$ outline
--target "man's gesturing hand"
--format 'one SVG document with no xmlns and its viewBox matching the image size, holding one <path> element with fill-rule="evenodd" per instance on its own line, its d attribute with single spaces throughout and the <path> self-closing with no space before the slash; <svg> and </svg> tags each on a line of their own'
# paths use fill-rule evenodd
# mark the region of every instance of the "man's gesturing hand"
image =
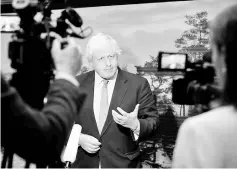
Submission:
<svg viewBox="0 0 237 169">
<path fill-rule="evenodd" d="M 80 146 L 86 151 L 89 153 L 96 153 L 100 148 L 101 143 L 94 137 L 86 134 L 81 134 L 79 141 Z"/>
<path fill-rule="evenodd" d="M 139 121 L 137 115 L 138 117 L 139 104 L 137 104 L 133 112 L 129 113 L 126 112 L 119 107 L 117 109 L 120 113 L 120 114 L 114 110 L 112 110 L 112 112 L 113 118 L 116 123 L 128 128 L 132 129 L 130 130 L 135 130 L 139 124 Z"/>
</svg>

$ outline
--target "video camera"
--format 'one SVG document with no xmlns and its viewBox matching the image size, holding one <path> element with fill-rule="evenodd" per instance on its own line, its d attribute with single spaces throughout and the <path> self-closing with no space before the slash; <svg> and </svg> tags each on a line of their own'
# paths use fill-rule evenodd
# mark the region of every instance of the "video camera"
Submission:
<svg viewBox="0 0 237 169">
<path fill-rule="evenodd" d="M 12 6 L 20 18 L 20 23 L 19 25 L 20 29 L 15 31 L 12 37 L 12 40 L 9 44 L 8 52 L 11 63 L 11 67 L 16 70 L 11 79 L 10 84 L 15 87 L 25 102 L 34 108 L 41 109 L 44 103 L 43 101 L 49 87 L 51 79 L 54 79 L 54 73 L 55 67 L 51 52 L 52 43 L 55 37 L 51 36 L 52 32 L 57 34 L 64 38 L 68 36 L 84 39 L 92 34 L 92 29 L 88 26 L 84 31 L 81 27 L 83 23 L 81 18 L 73 8 L 67 7 L 61 12 L 61 16 L 56 21 L 55 25 L 51 19 L 51 8 L 50 10 L 51 1 L 41 0 L 12 0 Z M 41 19 L 36 19 L 36 16 L 41 16 Z M 62 49 L 67 44 L 61 44 Z M 77 27 L 79 31 L 74 31 Z M 84 35 L 86 31 L 87 35 Z"/>
<path fill-rule="evenodd" d="M 211 63 L 211 54 L 212 53 L 208 52 L 203 55 L 203 59 L 193 62 L 189 61 L 188 54 L 184 53 L 180 53 L 164 52 L 163 51 L 158 53 L 158 71 L 176 72 L 180 72 L 182 74 L 181 77 L 177 77 L 173 79 L 172 88 L 172 101 L 177 104 L 186 105 L 203 104 L 207 104 L 211 101 L 219 97 L 220 96 L 220 92 L 216 86 L 215 76 L 215 72 L 214 68 Z"/>
</svg>

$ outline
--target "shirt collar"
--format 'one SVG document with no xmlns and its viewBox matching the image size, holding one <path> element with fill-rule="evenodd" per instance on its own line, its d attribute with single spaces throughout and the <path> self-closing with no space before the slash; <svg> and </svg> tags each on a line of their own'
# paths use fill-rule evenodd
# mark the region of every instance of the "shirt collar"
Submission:
<svg viewBox="0 0 237 169">
<path fill-rule="evenodd" d="M 95 70 L 95 84 L 96 86 L 100 84 L 104 79 L 100 77 L 100 76 Z M 118 68 L 113 79 L 109 80 L 108 79 L 109 83 L 111 82 L 115 82 L 117 78 L 118 72 Z"/>
</svg>

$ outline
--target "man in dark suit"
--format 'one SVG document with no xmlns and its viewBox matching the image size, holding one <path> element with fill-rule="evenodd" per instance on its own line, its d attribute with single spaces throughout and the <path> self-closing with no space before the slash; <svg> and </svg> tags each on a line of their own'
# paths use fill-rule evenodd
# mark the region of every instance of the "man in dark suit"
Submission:
<svg viewBox="0 0 237 169">
<path fill-rule="evenodd" d="M 118 55 L 121 53 L 119 47 L 116 41 L 108 35 L 101 33 L 99 33 L 89 40 L 86 53 L 89 62 L 94 69 L 95 70 L 81 75 L 77 77 L 80 84 L 80 88 L 87 93 L 87 99 L 75 121 L 82 126 L 82 133 L 80 136 L 77 158 L 71 167 L 82 168 L 132 168 L 141 167 L 140 158 L 140 152 L 138 142 L 149 138 L 156 130 L 158 126 L 158 114 L 155 103 L 148 81 L 143 77 L 126 72 L 118 68 Z"/>
<path fill-rule="evenodd" d="M 39 167 L 44 167 L 48 165 L 54 164 L 55 161 L 60 161 L 61 153 L 74 122 L 75 117 L 82 105 L 85 95 L 78 90 L 79 85 L 75 77 L 76 74 L 81 67 L 82 57 L 81 51 L 71 38 L 68 41 L 68 45 L 65 49 L 61 49 L 60 40 L 54 40 L 52 51 L 52 55 L 55 61 L 57 71 L 56 75 L 56 79 L 51 85 L 47 97 L 47 102 L 41 112 L 32 108 L 22 100 L 15 88 L 11 87 L 3 77 L 1 74 L 1 128 L 2 130 L 1 145 L 4 149 L 4 154 L 3 163 L 7 158 L 11 159 L 14 153 L 18 154 L 18 155 L 31 163 L 36 163 Z M 11 161 L 7 167 L 11 167 Z M 12 166 L 16 168 L 20 166 Z"/>
</svg>

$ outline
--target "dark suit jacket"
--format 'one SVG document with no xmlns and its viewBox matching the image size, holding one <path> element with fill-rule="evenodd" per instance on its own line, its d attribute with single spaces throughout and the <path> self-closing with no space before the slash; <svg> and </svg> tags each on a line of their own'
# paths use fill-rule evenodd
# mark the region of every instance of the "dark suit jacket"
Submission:
<svg viewBox="0 0 237 169">
<path fill-rule="evenodd" d="M 51 86 L 48 93 L 48 101 L 42 111 L 38 111 L 28 106 L 21 98 L 15 89 L 9 86 L 5 80 L 1 77 L 1 130 L 2 128 L 1 146 L 5 149 L 17 154 L 28 161 L 39 164 L 43 166 L 50 164 L 60 159 L 61 152 L 70 132 L 76 115 L 79 111 L 82 102 L 85 98 L 85 94 L 80 93 L 77 87 L 64 79 L 56 80 Z"/>
<path fill-rule="evenodd" d="M 117 168 L 140 167 L 140 154 L 138 142 L 148 138 L 156 131 L 158 124 L 158 115 L 154 99 L 149 84 L 145 78 L 123 71 L 119 69 L 119 70 L 113 93 L 107 118 L 101 134 L 99 134 L 93 110 L 94 83 L 95 73 L 94 71 L 89 72 L 78 77 L 81 89 L 87 93 L 87 99 L 75 121 L 82 126 L 82 133 L 90 135 L 98 139 L 102 143 L 99 151 L 94 154 L 89 154 L 80 147 L 78 149 L 77 157 L 72 167 L 93 168 L 99 167 L 99 161 L 101 161 L 101 168 Z M 138 103 L 140 104 L 138 116 L 140 123 L 140 133 L 138 141 L 133 141 L 133 134 L 130 129 L 121 126 L 115 123 L 112 116 L 112 110 L 118 110 L 115 108 L 120 107 L 127 112 L 132 112 Z"/>
</svg>

